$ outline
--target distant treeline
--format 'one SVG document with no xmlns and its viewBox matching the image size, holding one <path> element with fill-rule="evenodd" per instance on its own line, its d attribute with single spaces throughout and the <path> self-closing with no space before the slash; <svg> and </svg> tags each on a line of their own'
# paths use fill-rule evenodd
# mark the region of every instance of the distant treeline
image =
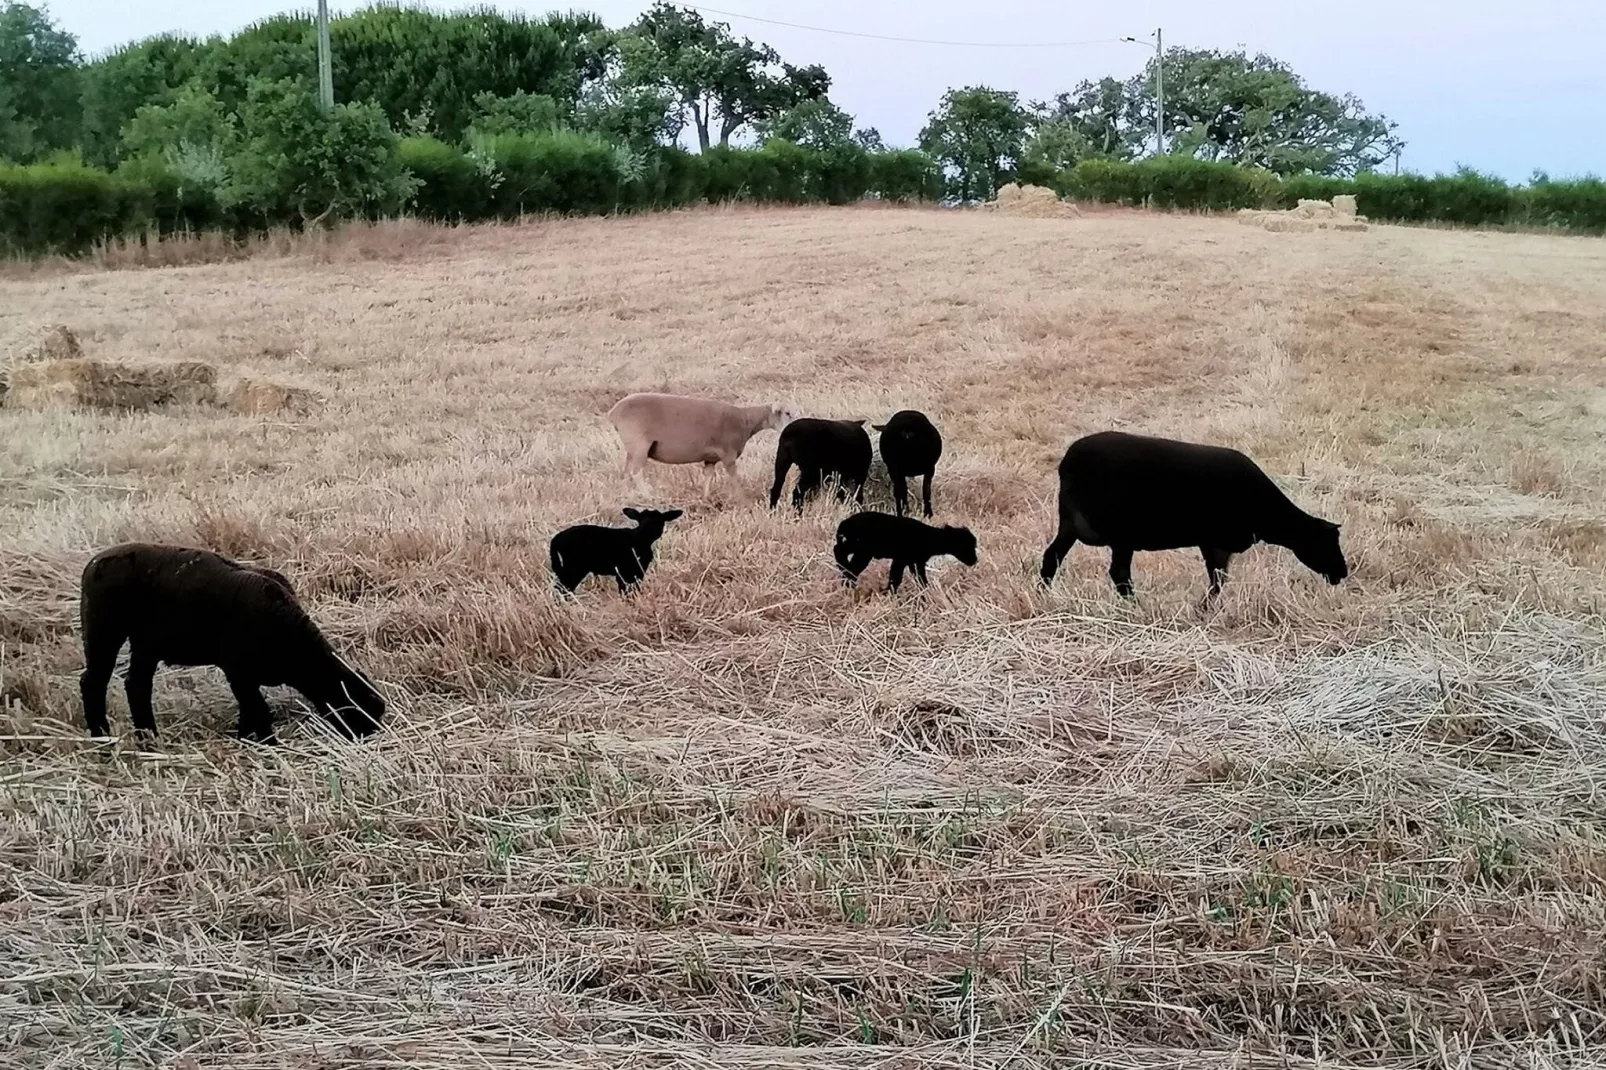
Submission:
<svg viewBox="0 0 1606 1070">
<path fill-rule="evenodd" d="M 40 7 L 0 0 L 0 255 L 78 254 L 104 239 L 203 231 L 237 235 L 407 214 L 446 222 L 509 219 L 532 213 L 610 213 L 729 201 L 844 204 L 871 197 L 894 201 L 991 198 L 1006 181 L 1025 181 L 1080 199 L 1193 210 L 1290 206 L 1297 198 L 1354 192 L 1364 215 L 1385 221 L 1548 227 L 1606 233 L 1606 192 L 1597 178 L 1513 185 L 1468 171 L 1434 178 L 1379 173 L 1402 146 L 1392 123 L 1354 99 L 1316 90 L 1271 56 L 1171 49 L 1138 77 L 1082 83 L 1049 102 L 1023 103 L 1015 93 L 975 85 L 945 92 L 912 149 L 890 149 L 829 99 L 830 75 L 818 65 L 797 65 L 687 8 L 660 1 L 629 26 L 612 30 L 590 15 L 563 12 L 536 19 L 484 10 L 452 15 L 384 5 L 333 20 L 331 28 L 336 105 L 324 110 L 316 98 L 316 33 L 306 15 L 274 17 L 227 38 L 154 37 L 89 60 Z M 1155 116 L 1149 86 L 1163 61 L 1170 155 L 1148 156 Z"/>
</svg>

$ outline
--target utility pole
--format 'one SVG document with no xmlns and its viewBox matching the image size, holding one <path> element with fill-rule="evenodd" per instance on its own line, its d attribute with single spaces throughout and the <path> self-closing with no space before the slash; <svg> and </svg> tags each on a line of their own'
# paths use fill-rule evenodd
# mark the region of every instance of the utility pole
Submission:
<svg viewBox="0 0 1606 1070">
<path fill-rule="evenodd" d="M 1163 37 L 1161 27 L 1154 30 L 1156 58 L 1156 82 L 1155 86 L 1156 108 L 1155 130 L 1156 138 L 1156 155 L 1165 155 L 1163 64 Z M 1136 37 L 1125 36 L 1118 39 L 1123 42 L 1142 43 Z"/>
<path fill-rule="evenodd" d="M 1161 27 L 1155 30 L 1156 46 L 1156 127 L 1157 155 L 1165 155 L 1163 64 L 1163 45 Z"/>
<path fill-rule="evenodd" d="M 327 112 L 332 109 L 334 102 L 332 79 L 332 65 L 328 10 L 328 0 L 318 0 L 317 20 L 318 24 L 318 54 L 319 102 L 321 109 Z"/>
</svg>

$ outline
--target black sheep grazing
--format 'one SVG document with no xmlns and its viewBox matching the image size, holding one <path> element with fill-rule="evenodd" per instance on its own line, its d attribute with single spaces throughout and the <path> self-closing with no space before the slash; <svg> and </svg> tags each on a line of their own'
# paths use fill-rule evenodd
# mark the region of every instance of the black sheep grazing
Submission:
<svg viewBox="0 0 1606 1070">
<path fill-rule="evenodd" d="M 1340 544 L 1340 526 L 1299 510 L 1252 460 L 1237 450 L 1116 432 L 1100 432 L 1072 442 L 1059 466 L 1059 531 L 1042 556 L 1041 578 L 1048 585 L 1076 541 L 1111 548 L 1110 576 L 1122 597 L 1132 596 L 1131 565 L 1133 552 L 1199 547 L 1206 565 L 1210 597 L 1217 594 L 1231 558 L 1261 541 L 1286 547 L 1305 565 L 1337 585 L 1349 572 Z"/>
<path fill-rule="evenodd" d="M 922 586 L 927 584 L 926 564 L 933 557 L 946 554 L 971 567 L 977 563 L 977 543 L 974 534 L 966 528 L 950 526 L 934 527 L 916 519 L 867 510 L 848 517 L 838 524 L 834 552 L 846 584 L 852 585 L 873 559 L 890 559 L 889 591 L 898 591 L 905 569 L 911 569 Z"/>
<path fill-rule="evenodd" d="M 634 528 L 614 528 L 595 525 L 575 525 L 560 531 L 553 536 L 550 543 L 551 566 L 557 582 L 564 591 L 572 593 L 588 575 L 613 576 L 622 594 L 639 585 L 654 557 L 654 543 L 662 536 L 665 525 L 683 515 L 680 509 L 663 510 L 624 508 L 623 514 L 637 523 Z"/>
<path fill-rule="evenodd" d="M 132 720 L 139 736 L 157 735 L 151 699 L 154 673 L 159 663 L 180 666 L 215 666 L 222 669 L 239 705 L 240 737 L 268 743 L 274 738 L 273 716 L 259 688 L 286 684 L 301 692 L 330 723 L 350 739 L 376 730 L 386 706 L 369 678 L 345 664 L 300 605 L 288 579 L 272 569 L 242 564 L 202 549 L 147 543 L 126 543 L 100 552 L 86 565 L 81 578 L 80 617 L 86 666 L 80 680 L 87 730 L 96 738 L 109 733 L 105 694 L 121 647 L 128 642 L 130 657 L 125 684 Z"/>
<path fill-rule="evenodd" d="M 775 476 L 770 495 L 770 508 L 776 508 L 789 468 L 795 464 L 800 472 L 793 494 L 793 503 L 798 512 L 802 512 L 805 499 L 816 493 L 827 478 L 834 477 L 837 482 L 836 496 L 839 501 L 846 500 L 851 484 L 855 503 L 862 505 L 864 485 L 868 477 L 872 454 L 870 440 L 861 420 L 831 420 L 801 417 L 789 423 L 780 433 L 775 462 Z"/>
<path fill-rule="evenodd" d="M 942 453 L 942 438 L 936 427 L 923 413 L 913 410 L 903 410 L 896 413 L 884 425 L 874 425 L 880 435 L 879 450 L 893 483 L 896 515 L 902 516 L 907 508 L 908 498 L 907 480 L 916 476 L 923 477 L 922 494 L 925 517 L 932 518 L 931 484 L 936 464 Z"/>
</svg>

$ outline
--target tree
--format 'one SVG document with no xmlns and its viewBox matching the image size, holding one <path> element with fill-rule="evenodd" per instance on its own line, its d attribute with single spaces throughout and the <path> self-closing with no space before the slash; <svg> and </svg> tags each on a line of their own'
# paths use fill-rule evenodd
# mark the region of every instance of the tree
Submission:
<svg viewBox="0 0 1606 1070">
<path fill-rule="evenodd" d="M 1017 94 L 984 87 L 969 87 L 945 92 L 938 110 L 932 112 L 919 138 L 920 147 L 939 162 L 954 179 L 954 190 L 964 199 L 989 199 L 1019 166 L 1033 121 L 1031 115 L 1020 105 Z"/>
<path fill-rule="evenodd" d="M 825 97 L 804 101 L 781 113 L 761 127 L 760 141 L 777 139 L 785 140 L 807 147 L 821 150 L 853 143 L 853 117 Z"/>
<path fill-rule="evenodd" d="M 1367 113 L 1360 99 L 1350 93 L 1340 97 L 1309 88 L 1286 64 L 1263 54 L 1173 49 L 1164 54 L 1165 122 L 1174 152 L 1264 168 L 1283 175 L 1305 173 L 1345 177 L 1373 169 L 1404 147 L 1391 120 Z M 1154 59 L 1143 73 L 1126 82 L 1128 131 L 1153 129 L 1154 117 Z"/>
<path fill-rule="evenodd" d="M 746 127 L 767 121 L 803 101 L 824 96 L 831 82 L 822 66 L 796 67 L 781 62 L 777 53 L 767 45 L 756 45 L 749 39 L 735 40 L 724 23 L 706 23 L 697 12 L 658 0 L 619 40 L 624 85 L 659 89 L 676 102 L 685 121 L 696 131 L 700 149 L 709 149 L 717 126 L 719 145 L 728 145 L 731 137 Z"/>
<path fill-rule="evenodd" d="M 403 167 L 397 152 L 398 138 L 377 106 L 368 103 L 340 104 L 327 113 L 322 112 L 308 83 L 297 80 L 270 82 L 258 79 L 250 83 L 240 121 L 246 137 L 230 164 L 233 176 L 229 199 L 269 215 L 296 214 L 307 227 L 320 227 L 329 216 L 346 217 L 397 209 L 413 192 L 417 185 Z"/>
<path fill-rule="evenodd" d="M 869 152 L 883 152 L 887 150 L 882 136 L 876 127 L 867 127 L 855 131 L 853 135 L 853 142 Z"/>
<path fill-rule="evenodd" d="M 583 90 L 576 109 L 576 126 L 583 130 L 594 131 L 634 151 L 643 151 L 657 145 L 676 141 L 683 127 L 682 114 L 677 102 L 668 92 L 654 86 L 628 85 L 615 72 Z"/>
<path fill-rule="evenodd" d="M 1037 158 L 1063 156 L 1074 147 L 1081 152 L 1077 160 L 1086 157 L 1128 160 L 1141 153 L 1146 135 L 1140 124 L 1141 111 L 1133 95 L 1152 94 L 1152 88 L 1134 90 L 1133 84 L 1106 77 L 1096 82 L 1083 80 L 1071 93 L 1059 93 L 1052 105 L 1036 106 L 1042 117 L 1037 137 L 1048 139 L 1037 151 Z M 1152 130 L 1152 113 L 1148 130 Z"/>
<path fill-rule="evenodd" d="M 46 10 L 11 1 L 0 8 L 0 99 L 0 157 L 25 162 L 76 144 L 80 121 L 77 38 L 53 25 Z"/>
</svg>

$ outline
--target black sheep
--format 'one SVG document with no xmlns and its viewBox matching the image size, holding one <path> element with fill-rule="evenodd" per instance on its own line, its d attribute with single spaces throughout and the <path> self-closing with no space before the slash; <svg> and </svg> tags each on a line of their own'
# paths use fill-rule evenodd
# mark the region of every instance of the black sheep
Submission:
<svg viewBox="0 0 1606 1070">
<path fill-rule="evenodd" d="M 889 590 L 898 591 L 905 569 L 911 569 L 922 586 L 927 583 L 926 564 L 933 557 L 946 554 L 971 567 L 978 561 L 976 538 L 968 528 L 950 526 L 934 527 L 916 519 L 867 510 L 847 517 L 838 526 L 833 553 L 847 585 L 852 585 L 873 559 L 890 559 Z"/>
<path fill-rule="evenodd" d="M 180 666 L 215 666 L 223 670 L 239 706 L 239 736 L 268 743 L 274 739 L 273 715 L 259 688 L 286 684 L 301 692 L 348 739 L 374 732 L 385 712 L 384 701 L 370 680 L 341 659 L 300 605 L 288 579 L 272 569 L 242 564 L 202 549 L 147 543 L 126 543 L 101 551 L 86 565 L 81 579 L 80 618 L 86 666 L 80 680 L 87 730 L 96 738 L 109 733 L 105 694 L 121 647 L 128 642 L 130 657 L 125 686 L 136 734 L 151 737 L 157 735 L 151 699 L 154 673 L 159 663 Z"/>
<path fill-rule="evenodd" d="M 555 533 L 550 542 L 551 567 L 557 582 L 564 591 L 572 593 L 588 575 L 613 576 L 622 594 L 639 586 L 654 557 L 654 543 L 662 536 L 665 524 L 684 515 L 681 509 L 661 510 L 623 508 L 623 515 L 637 523 L 634 528 L 615 528 L 589 524 L 572 526 Z"/>
<path fill-rule="evenodd" d="M 880 434 L 879 450 L 893 484 L 896 515 L 903 516 L 908 502 L 907 480 L 916 476 L 923 477 L 922 495 L 925 517 L 932 518 L 931 484 L 936 464 L 942 453 L 942 438 L 937 428 L 923 413 L 913 410 L 903 410 L 896 413 L 884 425 L 873 425 Z"/>
<path fill-rule="evenodd" d="M 835 477 L 837 500 L 845 501 L 851 484 L 855 502 L 862 506 L 864 485 L 868 477 L 872 454 L 870 439 L 861 420 L 831 420 L 812 418 L 800 418 L 788 423 L 780 433 L 775 460 L 775 476 L 770 495 L 770 508 L 776 508 L 789 468 L 795 464 L 800 472 L 793 494 L 793 503 L 798 512 L 802 512 L 806 498 L 816 493 L 827 478 Z"/>
<path fill-rule="evenodd" d="M 1259 542 L 1285 546 L 1305 565 L 1337 585 L 1349 572 L 1340 544 L 1340 526 L 1299 510 L 1252 460 L 1237 450 L 1111 431 L 1092 434 L 1073 442 L 1059 465 L 1059 531 L 1042 556 L 1041 579 L 1048 585 L 1076 541 L 1111 548 L 1110 576 L 1122 597 L 1132 596 L 1131 565 L 1133 552 L 1199 547 L 1205 561 L 1211 598 L 1217 594 L 1231 558 Z"/>
</svg>

